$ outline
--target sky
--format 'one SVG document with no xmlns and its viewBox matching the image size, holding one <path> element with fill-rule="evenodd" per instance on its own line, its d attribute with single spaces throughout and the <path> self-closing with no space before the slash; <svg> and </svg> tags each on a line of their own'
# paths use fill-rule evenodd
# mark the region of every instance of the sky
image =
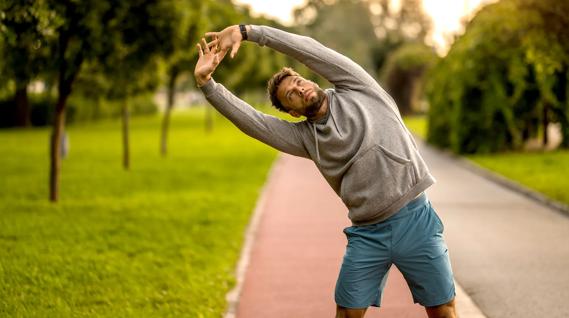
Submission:
<svg viewBox="0 0 569 318">
<path fill-rule="evenodd" d="M 433 19 L 433 31 L 428 41 L 436 47 L 438 52 L 443 55 L 447 52 L 450 44 L 448 40 L 452 34 L 461 33 L 463 32 L 461 21 L 464 17 L 471 17 L 481 5 L 497 1 L 495 0 L 423 0 L 423 4 L 425 11 Z M 303 4 L 306 0 L 281 0 L 277 1 L 257 0 L 233 0 L 237 3 L 246 4 L 250 6 L 254 14 L 260 14 L 277 19 L 287 26 L 293 23 L 292 11 L 294 8 Z M 399 5 L 399 0 L 392 0 L 393 4 L 396 9 Z"/>
</svg>

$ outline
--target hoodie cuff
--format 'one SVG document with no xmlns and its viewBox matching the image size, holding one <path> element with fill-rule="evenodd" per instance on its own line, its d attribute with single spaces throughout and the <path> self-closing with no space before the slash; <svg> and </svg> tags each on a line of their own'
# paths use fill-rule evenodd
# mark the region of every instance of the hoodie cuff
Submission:
<svg viewBox="0 0 569 318">
<path fill-rule="evenodd" d="M 215 93 L 217 85 L 213 78 L 210 78 L 203 86 L 199 87 L 202 92 L 206 97 L 206 98 L 209 97 Z"/>
</svg>

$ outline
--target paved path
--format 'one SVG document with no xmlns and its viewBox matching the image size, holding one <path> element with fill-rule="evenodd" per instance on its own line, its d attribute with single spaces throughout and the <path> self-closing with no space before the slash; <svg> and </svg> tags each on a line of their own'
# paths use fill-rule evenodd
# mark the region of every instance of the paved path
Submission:
<svg viewBox="0 0 569 318">
<path fill-rule="evenodd" d="M 445 224 L 445 234 L 453 264 L 456 279 L 489 318 L 533 318 L 537 317 L 560 318 L 569 318 L 569 217 L 539 204 L 532 200 L 477 175 L 461 167 L 452 159 L 422 145 L 421 152 L 438 181 L 428 192 L 435 208 Z"/>
<path fill-rule="evenodd" d="M 445 224 L 445 234 L 457 280 L 489 318 L 526 317 L 569 317 L 569 243 L 569 218 L 543 207 L 524 197 L 501 187 L 464 169 L 452 159 L 422 145 L 420 150 L 438 181 L 427 193 Z M 236 312 L 238 318 L 275 317 L 333 317 L 335 310 L 333 296 L 334 286 L 346 243 L 342 229 L 349 225 L 345 207 L 317 171 L 313 163 L 307 160 L 283 155 L 276 164 L 265 190 L 266 200 L 258 207 L 262 212 L 250 255 L 250 260 Z M 427 317 L 422 307 L 412 304 L 410 293 L 399 272 L 392 266 L 382 309 L 370 308 L 366 317 Z M 459 310 L 460 318 L 479 317 L 465 306 Z"/>
</svg>

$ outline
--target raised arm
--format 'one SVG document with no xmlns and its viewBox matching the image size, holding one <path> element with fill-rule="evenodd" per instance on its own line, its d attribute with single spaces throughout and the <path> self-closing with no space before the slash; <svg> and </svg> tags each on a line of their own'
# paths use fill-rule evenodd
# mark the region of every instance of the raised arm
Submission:
<svg viewBox="0 0 569 318">
<path fill-rule="evenodd" d="M 216 53 L 215 47 L 219 44 L 219 40 L 215 39 L 208 44 L 202 38 L 202 45 L 198 45 L 199 57 L 194 73 L 196 81 L 207 99 L 213 106 L 243 132 L 252 137 L 281 151 L 294 155 L 308 158 L 309 156 L 300 137 L 300 133 L 297 124 L 292 123 L 261 113 L 245 102 L 237 97 L 220 84 L 216 83 L 211 76 L 225 55 L 226 51 L 220 51 Z"/>
<path fill-rule="evenodd" d="M 323 45 L 312 38 L 291 33 L 270 27 L 266 26 L 246 25 L 246 32 L 242 32 L 237 25 L 228 27 L 220 32 L 208 32 L 206 36 L 218 37 L 220 40 L 220 50 L 225 51 L 231 49 L 231 57 L 235 55 L 243 39 L 243 33 L 249 40 L 257 43 L 261 46 L 267 46 L 292 57 L 303 63 L 312 70 L 322 76 L 338 88 L 353 89 L 360 89 L 374 85 L 378 85 L 375 81 L 363 68 L 347 57 Z"/>
</svg>

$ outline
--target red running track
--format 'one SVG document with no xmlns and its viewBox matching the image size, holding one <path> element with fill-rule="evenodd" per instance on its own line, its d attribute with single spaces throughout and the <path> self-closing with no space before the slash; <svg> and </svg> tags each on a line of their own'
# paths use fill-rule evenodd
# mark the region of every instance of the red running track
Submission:
<svg viewBox="0 0 569 318">
<path fill-rule="evenodd" d="M 322 177 L 312 161 L 287 155 L 280 156 L 266 185 L 265 192 L 266 197 L 263 206 L 259 207 L 262 213 L 251 252 L 250 258 L 236 312 L 238 318 L 286 318 L 295 317 L 327 318 L 335 316 L 334 288 L 346 244 L 343 228 L 350 225 L 346 208 Z M 392 266 L 381 308 L 370 307 L 365 317 L 402 318 L 428 317 L 422 307 L 413 303 L 410 292 L 403 278 L 396 268 Z"/>
</svg>

